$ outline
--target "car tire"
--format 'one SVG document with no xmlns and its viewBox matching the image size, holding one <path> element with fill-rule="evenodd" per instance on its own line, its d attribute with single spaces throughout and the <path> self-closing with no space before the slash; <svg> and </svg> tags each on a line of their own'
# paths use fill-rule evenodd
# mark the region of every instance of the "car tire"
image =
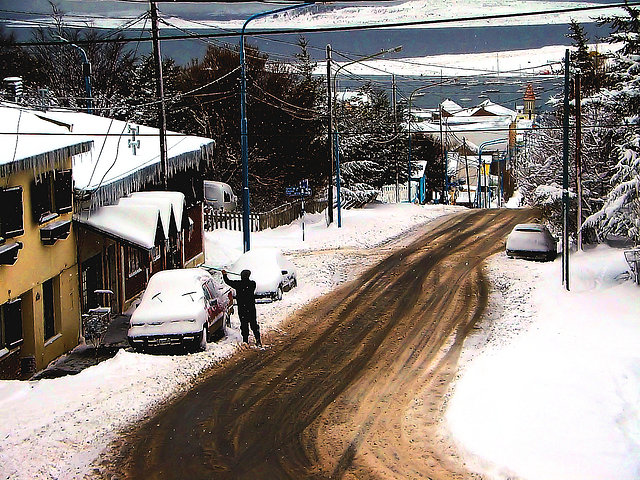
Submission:
<svg viewBox="0 0 640 480">
<path fill-rule="evenodd" d="M 281 301 L 283 297 L 283 291 L 282 286 L 279 286 L 276 292 L 275 298 L 277 301 Z"/>
</svg>

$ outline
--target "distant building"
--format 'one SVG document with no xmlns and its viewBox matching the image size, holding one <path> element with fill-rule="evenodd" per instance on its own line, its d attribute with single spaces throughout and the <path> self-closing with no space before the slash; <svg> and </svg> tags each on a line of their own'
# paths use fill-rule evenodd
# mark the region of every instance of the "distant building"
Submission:
<svg viewBox="0 0 640 480">
<path fill-rule="evenodd" d="M 535 101 L 536 99 L 533 87 L 530 83 L 527 87 L 523 98 L 524 102 L 523 115 L 523 119 L 532 120 L 535 116 Z"/>
</svg>

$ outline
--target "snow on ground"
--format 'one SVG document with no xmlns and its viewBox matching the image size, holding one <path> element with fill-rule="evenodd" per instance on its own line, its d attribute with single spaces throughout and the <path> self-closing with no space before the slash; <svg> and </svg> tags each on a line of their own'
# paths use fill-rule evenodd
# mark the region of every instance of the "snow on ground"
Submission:
<svg viewBox="0 0 640 480">
<path fill-rule="evenodd" d="M 226 338 L 209 346 L 206 352 L 184 355 L 148 355 L 122 350 L 114 357 L 73 376 L 35 381 L 0 381 L 0 479 L 61 479 L 82 478 L 93 462 L 121 430 L 141 419 L 152 409 L 186 388 L 208 367 L 233 354 L 240 344 L 239 321 L 235 313 Z M 373 261 L 353 253 L 348 248 L 364 248 L 378 245 L 418 225 L 440 216 L 457 211 L 461 207 L 399 204 L 343 212 L 343 228 L 327 227 L 322 214 L 307 216 L 306 241 L 302 242 L 300 224 L 252 234 L 252 246 L 276 246 L 286 249 L 297 268 L 299 286 L 286 294 L 281 302 L 258 305 L 258 319 L 264 332 L 274 330 L 291 313 L 302 305 L 351 278 Z M 207 260 L 225 263 L 239 255 L 242 241 L 239 232 L 220 231 L 207 235 L 206 248 Z M 306 250 L 337 249 L 318 254 Z"/>
<path fill-rule="evenodd" d="M 613 478 L 619 480 L 640 478 L 640 291 L 624 274 L 628 269 L 621 250 L 601 246 L 596 249 L 571 256 L 571 291 L 566 293 L 561 284 L 561 261 L 542 263 L 508 259 L 500 253 L 490 261 L 489 276 L 494 286 L 488 318 L 483 321 L 481 330 L 466 341 L 462 361 L 466 365 L 450 399 L 447 414 L 448 426 L 460 445 L 467 453 L 467 464 L 493 478 L 520 478 L 530 480 L 583 480 Z"/>
<path fill-rule="evenodd" d="M 619 275 L 627 269 L 620 250 L 601 247 L 572 257 L 572 292 L 565 292 L 560 285 L 560 262 L 539 263 L 508 259 L 497 254 L 489 264 L 489 277 L 494 285 L 489 312 L 479 331 L 466 341 L 462 362 L 465 366 L 449 402 L 447 416 L 449 427 L 466 454 L 467 464 L 500 479 L 514 474 L 526 480 L 640 478 L 640 315 L 639 288 Z M 0 479 L 79 479 L 98 465 L 93 463 L 119 432 L 145 417 L 151 410 L 185 389 L 208 367 L 233 354 L 240 344 L 239 323 L 236 315 L 225 339 L 208 345 L 207 352 L 184 355 L 148 355 L 122 350 L 114 357 L 73 376 L 35 381 L 0 381 Z M 285 294 L 283 301 L 258 305 L 258 318 L 266 338 L 289 314 L 316 297 L 353 278 L 376 259 L 359 250 L 377 246 L 411 228 L 461 208 L 399 204 L 343 212 L 344 228 L 327 227 L 323 215 L 307 215 L 303 243 L 300 223 L 252 234 L 252 246 L 278 246 L 296 265 L 300 286 Z M 240 234 L 222 230 L 206 235 L 207 263 L 222 265 L 232 262 L 239 253 Z"/>
<path fill-rule="evenodd" d="M 391 54 L 384 59 L 380 59 L 360 62 L 348 67 L 349 73 L 368 76 L 393 74 L 400 75 L 413 75 L 436 76 L 443 74 L 447 76 L 476 76 L 480 73 L 490 74 L 507 77 L 512 76 L 533 75 L 552 70 L 559 73 L 568 45 L 551 45 L 539 48 L 493 52 L 461 54 L 447 54 L 410 58 L 402 58 L 397 55 Z M 603 53 L 608 53 L 621 49 L 621 44 L 605 44 L 591 44 L 589 48 Z M 323 67 L 318 65 L 314 73 L 323 75 Z M 336 62 L 338 66 L 346 63 Z"/>
</svg>

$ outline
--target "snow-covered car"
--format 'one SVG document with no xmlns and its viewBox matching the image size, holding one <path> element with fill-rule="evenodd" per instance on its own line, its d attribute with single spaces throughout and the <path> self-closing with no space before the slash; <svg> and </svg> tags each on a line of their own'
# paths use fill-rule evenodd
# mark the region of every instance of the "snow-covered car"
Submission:
<svg viewBox="0 0 640 480">
<path fill-rule="evenodd" d="M 256 290 L 255 295 L 257 300 L 273 301 L 282 299 L 283 292 L 291 289 L 297 286 L 297 279 L 294 265 L 278 250 L 273 248 L 254 248 L 240 256 L 240 257 L 234 264 L 229 267 L 228 271 L 238 274 L 243 270 L 251 270 L 251 276 L 250 278 L 256 282 Z"/>
<path fill-rule="evenodd" d="M 231 288 L 223 283 L 217 282 L 206 270 L 199 268 L 160 271 L 152 276 L 138 306 L 131 317 L 128 333 L 129 344 L 136 350 L 143 350 L 153 347 L 180 345 L 193 350 L 205 350 L 207 342 L 217 333 L 224 336 L 224 329 L 233 310 L 233 293 Z"/>
<path fill-rule="evenodd" d="M 516 257 L 550 261 L 555 259 L 557 255 L 557 242 L 545 225 L 528 223 L 526 224 L 517 224 L 507 238 L 506 245 L 506 254 L 511 258 Z"/>
</svg>

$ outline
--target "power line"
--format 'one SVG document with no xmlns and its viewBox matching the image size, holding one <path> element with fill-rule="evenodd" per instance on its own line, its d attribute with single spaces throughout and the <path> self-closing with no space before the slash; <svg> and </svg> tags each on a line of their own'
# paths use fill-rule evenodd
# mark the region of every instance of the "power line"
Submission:
<svg viewBox="0 0 640 480">
<path fill-rule="evenodd" d="M 249 30 L 246 34 L 250 35 L 254 33 L 262 35 L 285 34 L 295 34 L 319 32 L 328 32 L 387 29 L 400 27 L 440 25 L 459 23 L 503 19 L 509 19 L 547 15 L 555 15 L 565 13 L 592 11 L 640 5 L 639 1 L 603 5 L 575 7 L 511 13 L 505 14 L 478 15 L 454 18 L 419 20 L 403 22 L 393 22 L 382 24 L 366 24 L 343 26 L 266 29 L 254 31 Z M 160 41 L 205 38 L 235 37 L 240 36 L 240 32 L 231 33 L 223 32 L 221 33 L 207 33 L 187 35 L 169 35 L 160 37 Z M 57 45 L 59 42 L 16 42 L 14 46 Z M 106 43 L 125 43 L 137 40 L 125 38 L 126 39 L 107 39 L 96 41 Z M 95 43 L 88 41 L 76 41 L 77 44 Z M 151 37 L 141 40 L 144 41 L 151 41 Z"/>
<path fill-rule="evenodd" d="M 494 128 L 460 129 L 456 129 L 452 128 L 448 131 L 452 133 L 485 132 L 508 132 L 512 131 L 521 132 L 529 132 L 562 130 L 563 126 L 536 126 L 534 127 L 522 127 L 510 128 L 506 127 Z M 0 135 L 15 135 L 51 137 L 56 136 L 75 137 L 73 136 L 82 137 L 92 136 L 101 137 L 119 137 L 122 135 L 115 133 L 93 132 L 76 133 L 72 132 L 62 134 L 49 132 L 32 132 L 0 131 Z M 615 123 L 611 124 L 582 124 L 582 129 L 594 129 L 615 128 L 635 130 L 640 130 L 640 125 L 636 124 L 622 123 Z M 341 131 L 339 135 L 359 135 L 363 134 L 372 135 L 388 135 L 389 131 Z M 290 133 L 282 134 L 268 134 L 258 132 L 257 135 L 262 136 L 294 137 L 299 136 L 303 137 L 312 135 L 317 137 L 317 133 L 303 134 Z M 158 133 L 138 133 L 135 137 L 157 137 Z M 167 132 L 167 136 L 176 137 L 181 137 L 188 136 L 187 134 L 175 132 Z M 422 134 L 435 134 L 440 132 L 416 131 L 412 130 L 411 135 Z M 261 100 L 267 103 L 265 100 L 255 96 L 256 100 Z M 306 120 L 316 120 L 314 119 L 303 119 Z"/>
</svg>

